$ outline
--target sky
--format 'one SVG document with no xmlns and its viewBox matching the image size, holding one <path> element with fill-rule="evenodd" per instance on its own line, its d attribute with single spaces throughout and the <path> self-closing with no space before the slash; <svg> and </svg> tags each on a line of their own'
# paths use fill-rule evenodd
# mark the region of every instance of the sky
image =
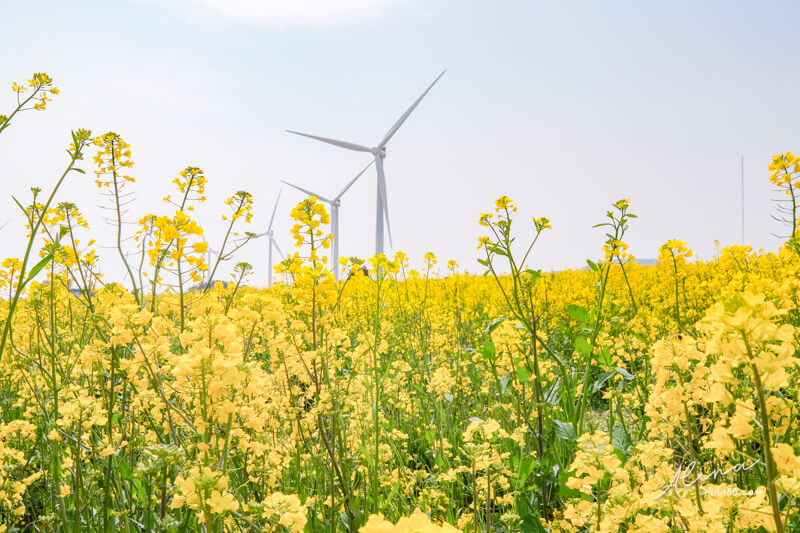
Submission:
<svg viewBox="0 0 800 533">
<path fill-rule="evenodd" d="M 565 2 L 449 0 L 311 0 L 290 2 L 241 0 L 138 0 L 0 3 L 0 18 L 7 21 L 0 38 L 0 113 L 14 108 L 11 82 L 26 80 L 32 72 L 47 71 L 61 91 L 45 112 L 25 112 L 0 138 L 0 223 L 12 220 L 0 233 L 1 256 L 23 255 L 23 221 L 11 198 L 29 199 L 31 185 L 50 190 L 65 166 L 70 129 L 89 128 L 96 134 L 114 130 L 132 145 L 136 198 L 126 216 L 133 223 L 146 213 L 171 214 L 161 199 L 172 191 L 174 175 L 188 165 L 202 168 L 209 181 L 207 201 L 196 213 L 213 248 L 222 240 L 224 199 L 240 189 L 252 192 L 256 204 L 250 231 L 264 232 L 283 178 L 325 195 L 335 194 L 369 162 L 370 154 L 352 152 L 285 133 L 291 129 L 373 146 L 442 69 L 448 70 L 390 142 L 385 163 L 393 244 L 387 251 L 404 250 L 418 266 L 425 251 L 433 251 L 443 264 L 454 258 L 464 270 L 477 272 L 479 215 L 492 209 L 495 198 L 508 194 L 518 206 L 516 227 L 520 244 L 533 234 L 532 217 L 549 217 L 553 227 L 538 241 L 529 266 L 550 270 L 578 267 L 602 255 L 603 231 L 594 228 L 615 200 L 630 197 L 634 219 L 626 238 L 635 257 L 652 258 L 667 239 L 684 239 L 700 258 L 712 258 L 716 239 L 724 246 L 741 242 L 741 160 L 744 156 L 745 242 L 771 252 L 781 244 L 767 168 L 773 154 L 800 149 L 796 26 L 800 5 L 792 2 L 690 1 Z M 340 254 L 367 258 L 374 252 L 376 176 L 371 169 L 342 197 Z M 71 174 L 57 198 L 77 203 L 90 221 L 107 280 L 122 279 L 123 269 L 113 251 L 114 229 L 103 222 L 105 202 L 93 182 L 91 158 L 82 163 L 87 175 Z M 304 195 L 284 187 L 273 228 L 284 253 L 291 248 L 289 211 Z M 250 242 L 234 260 L 253 263 L 255 286 L 266 282 L 267 241 Z"/>
</svg>

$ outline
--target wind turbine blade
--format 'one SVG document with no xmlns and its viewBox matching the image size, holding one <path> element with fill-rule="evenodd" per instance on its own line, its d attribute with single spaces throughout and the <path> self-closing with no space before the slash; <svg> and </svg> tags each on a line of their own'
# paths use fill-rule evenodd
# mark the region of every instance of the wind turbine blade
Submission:
<svg viewBox="0 0 800 533">
<path fill-rule="evenodd" d="M 364 172 L 370 168 L 370 166 L 374 164 L 374 158 L 360 173 L 347 184 L 344 188 L 334 199 L 334 201 L 340 199 L 347 191 L 364 173 Z"/>
<path fill-rule="evenodd" d="M 7 221 L 1 225 L 0 226 L 0 230 L 4 229 L 10 222 L 10 221 L 11 220 Z"/>
<path fill-rule="evenodd" d="M 287 132 L 317 140 L 347 149 L 356 151 L 367 152 L 371 152 L 370 148 L 357 144 L 319 136 L 312 135 L 290 130 L 286 130 Z"/>
<path fill-rule="evenodd" d="M 270 241 L 271 241 L 271 245 L 274 245 L 275 247 L 282 259 L 285 259 L 285 257 L 277 243 L 277 241 L 273 238 L 271 238 Z"/>
<path fill-rule="evenodd" d="M 307 189 L 303 188 L 284 180 L 280 180 L 284 183 L 310 196 L 313 196 L 327 203 L 331 203 L 331 200 L 324 197 Z"/>
<path fill-rule="evenodd" d="M 275 220 L 275 213 L 278 209 L 278 203 L 281 198 L 281 194 L 283 191 L 283 189 L 278 189 L 278 196 L 275 200 L 275 207 L 272 208 L 272 215 L 269 219 L 269 225 L 266 232 L 261 234 L 263 235 L 270 232 L 268 231 L 272 229 L 272 224 Z"/>
<path fill-rule="evenodd" d="M 279 189 L 279 193 L 274 206 L 267 231 L 268 232 L 271 230 L 272 226 L 275 216 L 278 204 L 282 191 L 282 189 Z"/>
<path fill-rule="evenodd" d="M 378 145 L 378 148 L 383 148 L 388 142 L 407 119 L 421 101 L 444 74 L 447 70 L 443 70 L 439 75 L 428 87 L 422 94 L 411 106 L 397 121 L 387 133 Z"/>
<path fill-rule="evenodd" d="M 378 178 L 378 185 L 381 196 L 385 220 L 390 243 L 390 247 L 393 247 L 391 229 L 389 220 L 388 205 L 388 199 L 387 195 L 386 184 L 384 176 L 381 174 Z"/>
</svg>

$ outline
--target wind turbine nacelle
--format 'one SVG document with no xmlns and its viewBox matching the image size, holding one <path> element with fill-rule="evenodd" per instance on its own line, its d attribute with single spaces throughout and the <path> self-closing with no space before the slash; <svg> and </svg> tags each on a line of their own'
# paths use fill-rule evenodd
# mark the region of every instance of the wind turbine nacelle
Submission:
<svg viewBox="0 0 800 533">
<path fill-rule="evenodd" d="M 383 147 L 375 147 L 371 149 L 372 154 L 375 155 L 379 155 L 382 159 L 386 157 L 386 148 L 385 146 Z"/>
</svg>

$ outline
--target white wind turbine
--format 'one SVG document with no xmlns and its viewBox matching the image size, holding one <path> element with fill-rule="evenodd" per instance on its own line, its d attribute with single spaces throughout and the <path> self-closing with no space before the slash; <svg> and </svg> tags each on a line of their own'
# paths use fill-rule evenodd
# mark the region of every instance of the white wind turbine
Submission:
<svg viewBox="0 0 800 533">
<path fill-rule="evenodd" d="M 206 263 L 209 267 L 209 270 L 213 266 L 212 259 L 212 255 L 219 257 L 219 251 L 213 249 L 209 246 L 206 250 Z M 210 276 L 212 271 L 206 270 L 203 274 L 204 278 Z M 205 280 L 204 283 L 208 283 L 208 280 Z"/>
<path fill-rule="evenodd" d="M 286 258 L 285 257 L 280 249 L 274 236 L 274 231 L 272 228 L 278 204 L 282 190 L 281 189 L 276 200 L 270 220 L 267 230 L 263 233 L 255 235 L 256 238 L 267 236 L 269 240 L 268 247 L 269 250 L 268 255 L 268 286 L 272 286 L 273 272 L 273 247 L 277 250 L 281 257 L 282 258 Z"/>
<path fill-rule="evenodd" d="M 282 179 L 282 182 L 310 196 L 314 196 L 331 206 L 331 232 L 333 236 L 332 262 L 331 267 L 333 270 L 335 279 L 338 280 L 339 272 L 338 264 L 339 254 L 339 208 L 341 205 L 341 198 L 349 189 L 374 162 L 370 162 L 363 170 L 344 187 L 338 195 L 331 199 L 286 181 Z"/>
<path fill-rule="evenodd" d="M 422 94 L 398 120 L 390 129 L 376 146 L 370 147 L 339 140 L 312 135 L 291 130 L 287 130 L 287 132 L 311 138 L 353 151 L 367 152 L 373 154 L 377 172 L 377 192 L 375 244 L 376 254 L 384 252 L 383 229 L 383 223 L 385 218 L 391 246 L 392 241 L 388 210 L 388 203 L 384 170 L 383 165 L 383 160 L 386 156 L 386 145 L 426 95 L 447 70 L 443 70 Z"/>
</svg>

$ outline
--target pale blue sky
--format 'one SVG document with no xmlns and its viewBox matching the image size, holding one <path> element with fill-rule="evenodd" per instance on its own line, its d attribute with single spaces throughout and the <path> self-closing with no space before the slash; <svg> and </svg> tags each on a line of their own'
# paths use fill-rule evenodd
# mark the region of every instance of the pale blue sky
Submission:
<svg viewBox="0 0 800 533">
<path fill-rule="evenodd" d="M 554 229 L 544 236 L 532 263 L 545 269 L 578 266 L 600 254 L 603 233 L 590 227 L 603 220 L 610 202 L 628 196 L 639 219 L 633 222 L 628 241 L 637 257 L 656 257 L 658 246 L 671 237 L 685 240 L 704 258 L 712 255 L 714 238 L 726 244 L 740 241 L 739 157 L 745 156 L 747 241 L 771 251 L 780 242 L 769 234 L 783 230 L 770 219 L 772 191 L 765 170 L 773 153 L 799 149 L 797 3 L 787 2 L 579 2 L 368 0 L 272 2 L 210 0 L 2 3 L 0 15 L 4 23 L 0 84 L 6 87 L 36 71 L 48 71 L 62 91 L 46 113 L 28 113 L 0 138 L 2 205 L 13 222 L 0 236 L 6 255 L 19 255 L 21 224 L 9 195 L 25 196 L 28 185 L 51 186 L 61 169 L 70 128 L 120 132 L 132 145 L 138 198 L 130 217 L 168 208 L 159 202 L 170 190 L 174 173 L 190 164 L 204 169 L 210 181 L 209 202 L 199 215 L 212 242 L 221 235 L 221 199 L 238 189 L 250 190 L 257 200 L 253 231 L 263 231 L 282 178 L 324 193 L 335 193 L 369 161 L 369 155 L 345 151 L 284 133 L 287 128 L 373 145 L 442 69 L 449 70 L 392 140 L 385 162 L 394 245 L 418 260 L 428 250 L 476 271 L 477 217 L 505 193 L 520 205 L 520 231 L 534 215 L 550 217 Z M 371 256 L 374 242 L 375 175 L 369 171 L 343 198 L 341 255 Z M 90 178 L 75 174 L 60 196 L 84 207 L 102 244 L 113 245 L 113 233 L 100 222 L 99 199 Z M 283 249 L 289 248 L 289 210 L 303 196 L 285 189 L 275 226 Z M 254 264 L 259 281 L 266 275 L 266 243 L 260 240 L 240 256 Z M 12 94 L 6 89 L 0 96 L 0 109 L 12 108 Z M 109 254 L 105 270 L 118 277 L 118 262 Z"/>
</svg>

